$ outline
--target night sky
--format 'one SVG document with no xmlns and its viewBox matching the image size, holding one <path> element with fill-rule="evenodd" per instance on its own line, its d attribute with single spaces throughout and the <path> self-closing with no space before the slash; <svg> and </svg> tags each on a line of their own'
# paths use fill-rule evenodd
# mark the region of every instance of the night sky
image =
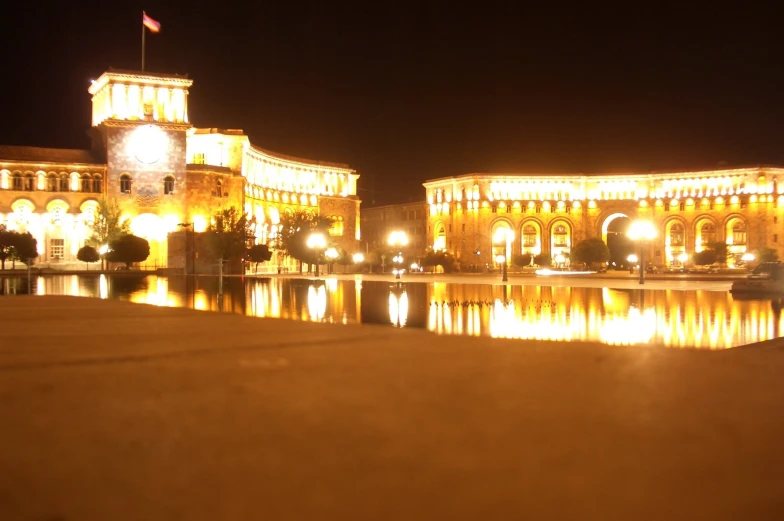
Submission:
<svg viewBox="0 0 784 521">
<path fill-rule="evenodd" d="M 721 10 L 717 4 L 668 10 L 659 6 L 604 7 L 598 3 L 578 10 L 560 2 L 557 9 L 518 7 L 516 2 L 469 2 L 470 8 L 458 9 L 446 2 L 331 2 L 210 2 L 199 8 L 199 2 L 145 2 L 59 3 L 27 2 L 38 7 L 3 7 L 2 68 L 3 116 L 0 125 L 0 143 L 86 149 L 90 114 L 89 82 L 107 68 L 139 69 L 142 9 L 162 24 L 161 34 L 147 34 L 147 70 L 188 74 L 194 81 L 189 100 L 190 119 L 196 126 L 242 128 L 258 146 L 290 155 L 348 163 L 362 175 L 360 195 L 365 202 L 380 204 L 423 199 L 425 179 L 477 172 L 621 172 L 784 163 L 784 47 L 778 12 L 750 8 Z"/>
</svg>

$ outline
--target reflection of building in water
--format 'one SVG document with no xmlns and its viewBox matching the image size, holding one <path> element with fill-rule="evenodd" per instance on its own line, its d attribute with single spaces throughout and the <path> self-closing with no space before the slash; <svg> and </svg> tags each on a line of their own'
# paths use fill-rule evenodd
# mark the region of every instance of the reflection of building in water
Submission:
<svg viewBox="0 0 784 521">
<path fill-rule="evenodd" d="M 307 321 L 321 321 L 331 323 L 357 323 L 358 292 L 350 281 L 340 283 L 334 279 L 315 282 L 273 278 L 271 279 L 249 279 L 245 281 L 244 291 L 247 304 L 247 315 L 259 317 L 280 318 Z M 352 293 L 351 298 L 345 298 L 347 291 Z"/>
<path fill-rule="evenodd" d="M 647 343 L 675 347 L 724 348 L 776 338 L 784 331 L 781 314 L 774 312 L 769 301 L 736 301 L 727 293 L 699 291 L 631 291 L 585 288 L 517 286 L 511 287 L 507 300 L 500 294 L 502 287 L 432 284 L 430 292 L 430 305 L 428 309 L 428 329 L 437 333 L 452 334 L 482 335 L 503 338 L 572 341 L 587 340 L 616 345 Z"/>
</svg>

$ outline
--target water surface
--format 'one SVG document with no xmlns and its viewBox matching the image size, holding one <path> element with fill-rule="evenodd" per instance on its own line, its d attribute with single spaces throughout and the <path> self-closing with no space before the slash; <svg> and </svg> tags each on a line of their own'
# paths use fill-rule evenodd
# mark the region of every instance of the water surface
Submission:
<svg viewBox="0 0 784 521">
<path fill-rule="evenodd" d="M 217 278 L 162 277 L 142 274 L 111 276 L 97 275 L 41 275 L 32 279 L 32 292 L 39 295 L 68 295 L 125 300 L 137 303 L 227 312 L 252 316 L 343 324 L 354 323 L 384 324 L 393 327 L 423 328 L 435 333 L 521 339 L 590 340 L 614 345 L 645 344 L 671 347 L 726 348 L 784 336 L 781 308 L 769 300 L 736 300 L 727 292 L 696 290 L 625 290 L 601 288 L 465 284 L 450 284 L 435 282 L 386 282 L 330 279 L 320 280 L 273 278 L 225 278 L 223 294 L 219 295 Z M 0 293 L 26 293 L 27 279 L 0 279 Z"/>
</svg>

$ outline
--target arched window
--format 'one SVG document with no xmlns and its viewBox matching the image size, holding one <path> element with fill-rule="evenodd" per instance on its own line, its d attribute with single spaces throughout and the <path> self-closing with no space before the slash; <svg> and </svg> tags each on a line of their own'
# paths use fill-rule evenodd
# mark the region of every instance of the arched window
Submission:
<svg viewBox="0 0 784 521">
<path fill-rule="evenodd" d="M 64 192 L 68 192 L 69 190 L 69 178 L 68 174 L 61 174 L 60 178 L 59 179 L 59 191 Z"/>
<path fill-rule="evenodd" d="M 100 175 L 95 175 L 93 179 L 93 192 L 96 193 L 101 193 L 102 191 L 102 179 Z"/>
<path fill-rule="evenodd" d="M 52 173 L 47 175 L 46 182 L 46 190 L 50 192 L 56 192 L 58 188 L 58 180 L 56 174 Z"/>
<path fill-rule="evenodd" d="M 33 191 L 34 189 L 34 179 L 32 174 L 26 174 L 24 178 L 24 190 L 27 191 Z"/>
<path fill-rule="evenodd" d="M 164 194 L 169 195 L 174 193 L 175 179 L 173 176 L 165 176 L 163 183 Z"/>
<path fill-rule="evenodd" d="M 215 185 L 215 196 L 218 197 L 223 197 L 223 182 L 221 179 L 217 179 Z"/>
<path fill-rule="evenodd" d="M 734 245 L 745 245 L 747 240 L 746 229 L 745 222 L 739 221 L 734 224 L 732 228 L 733 242 Z"/>
<path fill-rule="evenodd" d="M 560 224 L 556 226 L 553 235 L 554 242 L 553 247 L 567 247 L 568 243 L 567 239 L 568 237 L 568 232 L 566 226 Z"/>
<path fill-rule="evenodd" d="M 702 225 L 700 230 L 701 234 L 701 245 L 706 246 L 717 241 L 716 226 L 712 223 L 709 222 Z"/>
<path fill-rule="evenodd" d="M 333 222 L 331 227 L 329 231 L 330 235 L 337 236 L 342 236 L 344 232 L 344 222 L 342 216 L 336 216 L 332 215 L 331 218 Z"/>
<path fill-rule="evenodd" d="M 130 174 L 122 174 L 120 177 L 120 194 L 131 194 L 131 184 L 132 180 Z"/>
<path fill-rule="evenodd" d="M 682 224 L 678 223 L 673 223 L 670 228 L 670 246 L 684 246 L 685 241 L 684 238 L 684 228 Z"/>
<path fill-rule="evenodd" d="M 537 230 L 535 226 L 529 224 L 524 227 L 523 232 L 523 247 L 532 247 L 536 246 L 537 240 Z"/>
<path fill-rule="evenodd" d="M 22 179 L 22 177 L 20 173 L 14 173 L 12 177 L 12 189 L 15 190 L 22 190 L 23 186 Z"/>
<path fill-rule="evenodd" d="M 91 191 L 92 181 L 89 175 L 87 174 L 83 174 L 81 178 L 81 191 L 84 192 L 89 192 Z"/>
</svg>

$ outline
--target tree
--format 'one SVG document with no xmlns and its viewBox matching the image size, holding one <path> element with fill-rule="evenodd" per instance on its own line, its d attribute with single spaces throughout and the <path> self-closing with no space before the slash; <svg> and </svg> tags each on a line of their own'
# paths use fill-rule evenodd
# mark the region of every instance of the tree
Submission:
<svg viewBox="0 0 784 521">
<path fill-rule="evenodd" d="M 546 252 L 539 254 L 534 257 L 534 263 L 539 266 L 544 266 L 542 267 L 550 266 L 552 258 L 549 252 Z"/>
<path fill-rule="evenodd" d="M 272 254 L 268 246 L 263 244 L 258 244 L 253 246 L 247 250 L 247 256 L 250 262 L 255 262 L 255 269 L 257 272 L 258 263 L 262 262 L 266 262 L 271 260 Z"/>
<path fill-rule="evenodd" d="M 78 250 L 77 255 L 77 259 L 83 262 L 88 263 L 96 262 L 100 260 L 100 254 L 94 247 L 90 246 L 84 246 Z M 86 268 L 89 270 L 89 263 Z"/>
<path fill-rule="evenodd" d="M 756 260 L 760 263 L 771 262 L 778 262 L 779 259 L 777 251 L 774 248 L 764 247 L 758 247 L 755 251 Z"/>
<path fill-rule="evenodd" d="M 92 235 L 87 241 L 89 245 L 96 247 L 110 244 L 120 238 L 121 236 L 130 234 L 129 220 L 121 221 L 122 214 L 116 200 L 112 199 L 101 198 L 98 202 L 98 210 L 95 216 L 95 220 L 92 226 Z"/>
<path fill-rule="evenodd" d="M 527 254 L 513 254 L 511 257 L 511 264 L 517 267 L 521 267 L 530 266 L 532 259 L 532 255 L 525 253 Z"/>
<path fill-rule="evenodd" d="M 727 244 L 721 241 L 711 242 L 706 245 L 706 249 L 714 251 L 716 255 L 716 261 L 726 266 L 727 259 L 731 254 L 727 245 Z"/>
<path fill-rule="evenodd" d="M 718 259 L 716 251 L 711 249 L 706 249 L 699 252 L 694 253 L 692 259 L 693 263 L 698 266 L 702 266 L 711 265 L 717 262 Z"/>
<path fill-rule="evenodd" d="M 253 240 L 252 223 L 243 214 L 234 207 L 230 207 L 219 211 L 213 216 L 213 220 L 206 233 L 206 240 L 209 248 L 214 256 L 222 260 L 230 260 L 240 258 L 245 254 L 249 243 Z"/>
<path fill-rule="evenodd" d="M 37 245 L 37 240 L 28 232 L 12 232 L 13 240 L 12 259 L 20 261 L 31 267 L 38 256 Z"/>
<path fill-rule="evenodd" d="M 610 257 L 610 251 L 608 247 L 601 238 L 588 238 L 577 243 L 571 250 L 571 260 L 588 264 L 601 263 L 609 261 Z"/>
<path fill-rule="evenodd" d="M 275 247 L 300 262 L 313 263 L 318 262 L 314 251 L 307 247 L 308 237 L 315 232 L 322 232 L 326 237 L 333 223 L 333 219 L 304 211 L 298 211 L 291 214 L 282 216 Z"/>
<path fill-rule="evenodd" d="M 450 273 L 456 270 L 456 263 L 454 257 L 449 253 L 443 250 L 439 251 L 428 250 L 421 260 L 421 265 L 424 267 L 434 268 L 437 266 L 441 266 L 445 273 Z"/>
<path fill-rule="evenodd" d="M 0 263 L 3 271 L 5 268 L 5 261 L 12 256 L 13 252 L 14 238 L 14 232 L 8 231 L 5 225 L 0 225 Z"/>
<path fill-rule="evenodd" d="M 110 244 L 110 250 L 107 254 L 107 259 L 112 262 L 124 262 L 129 269 L 132 263 L 143 262 L 149 257 L 150 249 L 149 243 L 146 239 L 132 235 L 123 235 Z"/>
</svg>

